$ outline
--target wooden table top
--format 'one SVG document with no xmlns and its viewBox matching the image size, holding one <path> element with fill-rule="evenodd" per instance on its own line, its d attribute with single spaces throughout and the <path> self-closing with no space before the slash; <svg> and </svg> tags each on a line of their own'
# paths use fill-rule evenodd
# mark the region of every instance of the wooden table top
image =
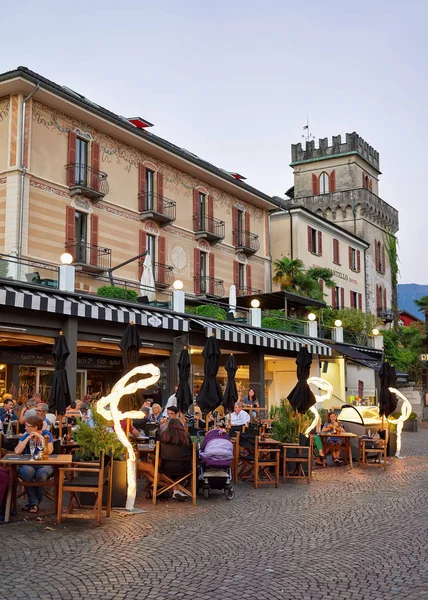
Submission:
<svg viewBox="0 0 428 600">
<path fill-rule="evenodd" d="M 31 460 L 31 455 L 23 455 L 9 454 L 0 459 L 0 464 L 9 465 L 20 465 L 33 464 L 38 466 L 47 465 L 67 465 L 72 463 L 73 457 L 72 455 L 63 454 L 61 455 L 51 455 L 48 459 L 36 460 Z"/>
<path fill-rule="evenodd" d="M 358 435 L 353 433 L 348 432 L 338 433 L 327 432 L 323 433 L 320 432 L 319 434 L 311 434 L 314 435 L 319 435 L 325 437 L 347 437 L 351 438 L 354 437 L 358 437 Z"/>
</svg>

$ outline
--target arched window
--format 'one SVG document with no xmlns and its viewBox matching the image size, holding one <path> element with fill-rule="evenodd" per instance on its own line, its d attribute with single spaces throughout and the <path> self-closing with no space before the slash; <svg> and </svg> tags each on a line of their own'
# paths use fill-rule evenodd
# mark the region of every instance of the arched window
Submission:
<svg viewBox="0 0 428 600">
<path fill-rule="evenodd" d="M 329 176 L 326 172 L 322 172 L 320 175 L 319 180 L 319 192 L 320 194 L 324 194 L 329 193 L 330 189 L 330 185 Z"/>
</svg>

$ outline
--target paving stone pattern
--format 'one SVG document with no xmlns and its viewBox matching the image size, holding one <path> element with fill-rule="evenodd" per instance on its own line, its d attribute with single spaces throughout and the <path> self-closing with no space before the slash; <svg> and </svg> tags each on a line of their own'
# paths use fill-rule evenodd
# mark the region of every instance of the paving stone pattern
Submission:
<svg viewBox="0 0 428 600">
<path fill-rule="evenodd" d="M 223 600 L 246 599 L 250 600 L 407 599 L 428 598 L 427 533 L 428 429 L 421 428 L 418 434 L 405 433 L 403 441 L 404 460 L 392 459 L 388 472 L 375 468 L 363 470 L 332 467 L 316 471 L 312 484 L 296 481 L 280 485 L 279 489 L 268 487 L 256 490 L 248 483 L 236 486 L 236 498 L 230 502 L 217 492 L 207 501 L 199 498 L 196 510 L 186 503 L 162 502 L 155 509 L 140 496 L 137 504 L 148 512 L 132 517 L 115 513 L 101 528 L 86 520 L 68 521 L 58 527 L 52 517 L 22 521 L 24 513 L 20 512 L 18 521 L 0 526 L 1 560 L 0 600 L 80 600 Z"/>
</svg>

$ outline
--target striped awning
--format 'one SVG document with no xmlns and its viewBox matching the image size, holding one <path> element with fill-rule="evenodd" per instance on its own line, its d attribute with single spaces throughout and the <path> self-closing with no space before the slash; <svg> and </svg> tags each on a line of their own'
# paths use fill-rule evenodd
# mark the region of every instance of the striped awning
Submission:
<svg viewBox="0 0 428 600">
<path fill-rule="evenodd" d="M 214 333 L 217 339 L 226 341 L 259 346 L 269 349 L 298 352 L 302 346 L 306 345 L 309 351 L 314 354 L 326 356 L 332 356 L 332 351 L 330 347 L 315 339 L 302 336 L 264 330 L 242 326 L 228 322 L 213 322 L 192 318 L 192 322 L 196 323 L 205 328 L 207 338 Z"/>
<path fill-rule="evenodd" d="M 6 306 L 72 316 L 127 324 L 133 322 L 138 325 L 185 332 L 189 330 L 188 320 L 175 314 L 147 309 L 129 303 L 123 304 L 88 296 L 70 295 L 32 288 L 17 288 L 6 285 L 0 285 L 0 306 Z"/>
</svg>

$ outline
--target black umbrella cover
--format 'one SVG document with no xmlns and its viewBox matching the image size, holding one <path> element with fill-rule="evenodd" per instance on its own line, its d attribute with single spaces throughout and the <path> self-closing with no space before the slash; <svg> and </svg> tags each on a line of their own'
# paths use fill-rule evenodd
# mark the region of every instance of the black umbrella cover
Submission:
<svg viewBox="0 0 428 600">
<path fill-rule="evenodd" d="M 57 412 L 60 415 L 64 415 L 66 411 L 66 407 L 70 405 L 71 401 L 71 397 L 68 383 L 67 374 L 65 369 L 66 361 L 70 353 L 68 345 L 65 337 L 62 333 L 56 338 L 52 353 L 54 360 L 55 368 L 52 382 L 52 386 L 49 401 L 49 410 L 53 413 Z"/>
<path fill-rule="evenodd" d="M 204 365 L 204 371 L 205 377 L 197 398 L 197 403 L 201 409 L 202 413 L 206 414 L 219 406 L 223 401 L 223 397 L 220 385 L 216 379 L 219 367 L 220 350 L 218 342 L 215 336 L 211 336 L 207 340 L 202 354 L 205 360 Z"/>
<path fill-rule="evenodd" d="M 299 351 L 296 358 L 298 382 L 288 396 L 289 401 L 294 410 L 303 414 L 312 406 L 316 403 L 315 397 L 307 382 L 310 374 L 310 369 L 312 362 L 312 356 L 304 345 Z"/>
<path fill-rule="evenodd" d="M 177 406 L 180 412 L 185 413 L 193 402 L 192 394 L 189 385 L 189 379 L 191 364 L 189 354 L 187 348 L 184 348 L 181 352 L 179 357 L 178 364 L 179 380 L 178 389 L 176 394 L 177 402 Z"/>
<path fill-rule="evenodd" d="M 139 350 L 141 345 L 141 341 L 138 328 L 135 324 L 128 324 L 119 344 L 122 352 L 123 372 L 123 376 L 137 366 L 139 362 Z M 140 390 L 133 394 L 124 395 L 120 400 L 118 408 L 122 413 L 133 410 L 139 410 L 143 401 L 143 396 L 141 390 Z M 130 379 L 128 383 L 138 381 L 140 377 L 138 376 Z"/>
<path fill-rule="evenodd" d="M 238 394 L 235 379 L 236 372 L 238 367 L 234 355 L 230 354 L 227 360 L 225 367 L 227 374 L 227 383 L 223 401 L 223 406 L 226 412 L 233 412 L 235 403 L 238 399 Z"/>
<path fill-rule="evenodd" d="M 379 372 L 379 376 L 381 383 L 379 398 L 379 415 L 387 417 L 395 411 L 397 406 L 398 400 L 394 393 L 390 392 L 389 387 L 395 387 L 396 377 L 396 371 L 389 363 L 383 362 Z"/>
</svg>

